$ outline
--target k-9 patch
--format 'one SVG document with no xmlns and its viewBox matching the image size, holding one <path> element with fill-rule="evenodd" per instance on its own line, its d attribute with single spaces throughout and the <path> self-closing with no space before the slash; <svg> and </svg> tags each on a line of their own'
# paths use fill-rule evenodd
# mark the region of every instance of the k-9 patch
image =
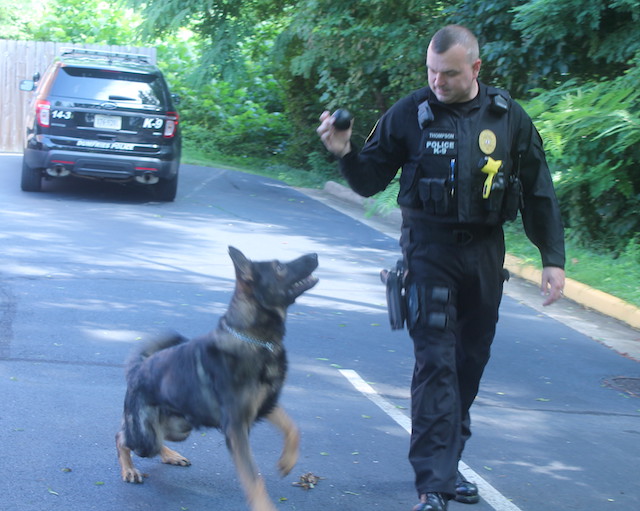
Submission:
<svg viewBox="0 0 640 511">
<path fill-rule="evenodd" d="M 426 133 L 425 153 L 428 154 L 438 155 L 455 156 L 457 155 L 457 138 L 455 132 L 443 130 L 433 130 Z"/>
</svg>

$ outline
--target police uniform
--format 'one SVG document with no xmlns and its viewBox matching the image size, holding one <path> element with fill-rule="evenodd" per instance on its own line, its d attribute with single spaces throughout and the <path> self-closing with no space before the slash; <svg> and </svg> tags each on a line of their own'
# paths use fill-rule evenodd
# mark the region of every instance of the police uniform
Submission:
<svg viewBox="0 0 640 511">
<path fill-rule="evenodd" d="M 364 196 L 370 196 L 384 189 L 402 167 L 398 198 L 403 220 L 400 242 L 406 270 L 407 325 L 414 343 L 415 365 L 412 383 L 412 433 L 409 457 L 415 472 L 418 495 L 433 491 L 454 496 L 457 465 L 470 432 L 469 409 L 476 395 L 494 336 L 506 272 L 503 268 L 505 251 L 502 223 L 515 218 L 520 210 L 526 234 L 539 249 L 544 266 L 564 267 L 565 259 L 562 221 L 540 137 L 528 115 L 505 91 L 479 83 L 479 94 L 467 103 L 446 104 L 439 102 L 429 87 L 418 90 L 399 101 L 382 116 L 360 152 L 355 149 L 340 159 L 340 168 L 352 189 Z"/>
</svg>

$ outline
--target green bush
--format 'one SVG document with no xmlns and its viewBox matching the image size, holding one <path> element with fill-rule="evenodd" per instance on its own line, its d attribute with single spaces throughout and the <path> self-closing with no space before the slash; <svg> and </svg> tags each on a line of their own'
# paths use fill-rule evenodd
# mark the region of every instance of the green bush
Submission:
<svg viewBox="0 0 640 511">
<path fill-rule="evenodd" d="M 569 234 L 582 244 L 619 255 L 627 249 L 629 244 L 640 232 L 640 173 L 638 167 L 640 160 L 640 91 L 635 87 L 640 74 L 636 65 L 626 76 L 616 80 L 582 85 L 568 84 L 552 91 L 543 92 L 527 106 L 545 142 L 550 167 L 555 170 L 556 188 Z"/>
<path fill-rule="evenodd" d="M 213 81 L 194 90 L 184 90 L 180 110 L 185 136 L 189 142 L 210 147 L 224 154 L 232 154 L 253 157 L 265 157 L 280 154 L 285 150 L 287 140 L 291 133 L 291 129 L 285 117 L 280 111 L 268 111 L 264 103 L 252 99 L 252 93 L 248 88 L 235 86 L 229 82 Z"/>
<path fill-rule="evenodd" d="M 244 74 L 231 81 L 220 79 L 207 79 L 201 63 L 199 46 L 190 41 L 173 39 L 159 48 L 159 64 L 165 74 L 173 92 L 181 97 L 179 108 L 185 145 L 205 153 L 260 158 L 279 156 L 285 151 L 293 130 L 283 111 L 284 96 L 282 89 L 273 77 L 256 66 L 248 63 Z"/>
</svg>

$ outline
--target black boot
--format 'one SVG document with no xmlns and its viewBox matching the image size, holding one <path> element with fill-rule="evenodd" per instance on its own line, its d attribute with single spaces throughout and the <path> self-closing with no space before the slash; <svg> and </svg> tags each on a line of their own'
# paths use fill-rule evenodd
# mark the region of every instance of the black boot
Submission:
<svg viewBox="0 0 640 511">
<path fill-rule="evenodd" d="M 447 503 L 448 499 L 443 494 L 434 492 L 429 492 L 420 496 L 420 503 L 413 508 L 413 511 L 447 511 Z"/>
<path fill-rule="evenodd" d="M 479 498 L 478 489 L 476 485 L 466 480 L 462 474 L 458 470 L 456 481 L 456 491 L 455 500 L 462 503 L 473 504 L 479 502 Z"/>
</svg>

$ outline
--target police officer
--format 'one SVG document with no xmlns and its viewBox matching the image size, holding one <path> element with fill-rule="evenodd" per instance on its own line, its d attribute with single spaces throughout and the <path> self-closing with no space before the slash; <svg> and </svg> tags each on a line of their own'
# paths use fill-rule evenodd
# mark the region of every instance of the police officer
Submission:
<svg viewBox="0 0 640 511">
<path fill-rule="evenodd" d="M 468 29 L 454 24 L 438 30 L 428 46 L 426 62 L 429 85 L 401 99 L 383 115 L 360 151 L 350 142 L 351 129 L 339 130 L 334 127 L 335 117 L 324 111 L 317 131 L 326 148 L 339 158 L 340 170 L 354 191 L 368 197 L 386 188 L 401 167 L 399 202 L 403 218 L 400 242 L 406 271 L 407 325 L 414 343 L 415 363 L 412 385 L 412 429 L 409 458 L 415 472 L 415 482 L 420 501 L 413 511 L 444 511 L 450 499 L 473 504 L 479 501 L 477 485 L 465 480 L 457 468 L 466 440 L 471 436 L 469 409 L 477 393 L 495 333 L 504 280 L 508 274 L 503 269 L 505 251 L 502 224 L 520 212 L 526 234 L 540 251 L 543 267 L 541 289 L 546 306 L 561 298 L 564 282 L 564 240 L 560 213 L 539 135 L 527 114 L 506 92 L 477 81 L 481 64 L 477 39 Z"/>
</svg>

